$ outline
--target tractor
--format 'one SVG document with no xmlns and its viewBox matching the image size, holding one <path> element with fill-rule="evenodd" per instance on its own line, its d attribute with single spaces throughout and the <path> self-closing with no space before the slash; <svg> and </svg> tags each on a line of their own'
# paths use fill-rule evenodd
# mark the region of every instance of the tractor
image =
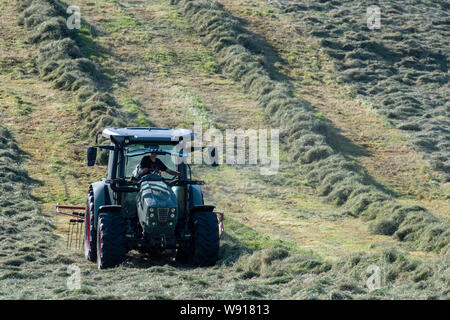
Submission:
<svg viewBox="0 0 450 320">
<path fill-rule="evenodd" d="M 99 269 L 111 268 L 124 262 L 128 251 L 136 250 L 142 253 L 155 253 L 169 257 L 173 261 L 193 264 L 197 266 L 213 266 L 218 260 L 220 234 L 223 230 L 222 218 L 224 213 L 214 211 L 214 206 L 204 204 L 204 197 L 200 186 L 204 185 L 204 181 L 192 180 L 191 166 L 185 160 L 190 152 L 206 150 L 213 160 L 215 156 L 215 149 L 211 147 L 190 147 L 186 142 L 195 139 L 192 130 L 182 129 L 148 128 L 107 128 L 97 134 L 96 145 L 88 148 L 87 153 L 88 166 L 95 166 L 99 148 L 108 158 L 107 177 L 90 185 L 86 201 L 84 239 L 84 253 L 87 260 L 97 263 Z M 145 174 L 137 180 L 133 178 L 133 173 L 139 167 L 142 157 L 155 152 L 161 161 L 171 170 L 179 172 L 179 176 L 170 176 L 164 172 Z M 110 144 L 98 145 L 98 135 L 110 141 Z M 212 160 L 211 165 L 217 166 L 217 162 Z"/>
</svg>

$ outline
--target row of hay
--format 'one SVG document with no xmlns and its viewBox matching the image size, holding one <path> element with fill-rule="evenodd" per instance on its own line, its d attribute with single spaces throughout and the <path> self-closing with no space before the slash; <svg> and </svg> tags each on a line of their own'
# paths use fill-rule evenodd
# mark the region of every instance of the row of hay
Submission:
<svg viewBox="0 0 450 320">
<path fill-rule="evenodd" d="M 104 92 L 107 88 L 101 68 L 98 64 L 85 57 L 76 42 L 78 29 L 69 30 L 66 24 L 67 6 L 58 0 L 20 0 L 17 5 L 20 12 L 20 24 L 31 31 L 29 41 L 39 45 L 39 52 L 36 62 L 41 78 L 52 82 L 53 87 L 63 90 L 73 91 L 76 95 L 79 104 L 80 118 L 82 122 L 80 126 L 80 134 L 85 137 L 92 136 L 106 127 L 118 127 L 125 126 L 129 117 L 113 97 L 109 94 Z"/>
<path fill-rule="evenodd" d="M 288 297 L 290 299 L 442 299 L 448 299 L 450 294 L 450 256 L 448 255 L 432 260 L 419 262 L 409 258 L 394 249 L 386 249 L 377 254 L 367 254 L 357 253 L 346 256 L 335 262 L 330 263 L 306 254 L 293 254 L 284 248 L 275 246 L 241 256 L 233 266 L 233 271 L 237 272 L 243 280 L 267 280 L 263 283 L 272 285 L 277 284 L 278 298 Z M 259 287 L 262 292 L 266 289 L 260 283 Z"/>
<path fill-rule="evenodd" d="M 19 149 L 10 132 L 4 127 L 0 125 L 0 268 L 1 272 L 0 281 L 9 277 L 16 277 L 25 278 L 34 275 L 20 272 L 21 265 L 30 264 L 36 261 L 44 262 L 55 238 L 53 231 L 53 227 L 45 215 L 41 213 L 39 206 L 30 195 L 31 185 L 35 183 L 21 166 L 24 155 Z"/>
<path fill-rule="evenodd" d="M 293 94 L 289 83 L 273 80 L 267 70 L 267 61 L 253 53 L 258 44 L 241 26 L 238 20 L 229 14 L 222 5 L 215 1 L 170 0 L 170 3 L 179 7 L 203 40 L 205 45 L 209 46 L 215 54 L 225 75 L 241 82 L 246 89 L 267 113 L 272 125 L 280 128 L 282 140 L 292 159 L 303 164 L 300 174 L 316 186 L 322 196 L 346 209 L 353 215 L 360 216 L 371 221 L 370 228 L 376 234 L 392 235 L 400 241 L 409 241 L 416 249 L 446 251 L 450 246 L 450 228 L 422 207 L 409 207 L 399 204 L 388 195 L 370 184 L 359 166 L 348 160 L 327 142 L 334 132 L 325 121 L 316 116 L 314 110 L 304 101 Z"/>
<path fill-rule="evenodd" d="M 381 12 L 380 29 L 369 30 L 366 12 L 370 4 L 354 0 L 343 0 L 339 1 L 324 1 L 319 3 L 292 1 L 269 1 L 276 6 L 281 14 L 291 15 L 297 31 L 315 37 L 336 65 L 340 80 L 344 83 L 351 84 L 359 95 L 373 103 L 374 107 L 390 121 L 394 126 L 407 132 L 417 149 L 423 151 L 433 168 L 442 174 L 446 182 L 450 181 L 450 104 L 449 100 L 450 90 L 448 71 L 450 53 L 448 19 L 448 1 L 443 0 L 429 1 L 413 1 L 391 0 L 376 3 Z"/>
<path fill-rule="evenodd" d="M 225 237 L 221 249 L 219 267 L 208 270 L 208 283 L 204 279 L 205 269 L 175 268 L 169 265 L 161 266 L 148 265 L 138 272 L 135 264 L 142 263 L 146 260 L 125 263 L 119 270 L 101 271 L 102 281 L 98 281 L 100 276 L 88 269 L 87 263 L 70 257 L 68 253 L 60 253 L 56 249 L 56 237 L 52 232 L 54 228 L 30 195 L 30 186 L 33 182 L 21 167 L 24 157 L 8 130 L 0 125 L 0 298 L 78 298 L 87 299 L 106 295 L 104 281 L 111 282 L 107 292 L 109 298 L 166 298 L 160 293 L 160 287 L 149 291 L 147 286 L 135 286 L 151 277 L 152 284 L 165 283 L 165 291 L 183 298 L 197 298 L 234 299 L 397 299 L 449 299 L 449 270 L 448 256 L 425 262 L 413 261 L 394 250 L 387 250 L 380 254 L 353 254 L 334 263 L 327 262 L 311 254 L 294 254 L 283 246 L 275 246 L 251 252 L 231 237 Z M 66 267 L 75 262 L 82 268 L 82 289 L 73 291 L 68 290 L 67 283 L 70 275 Z M 380 287 L 376 290 L 370 290 L 371 277 L 375 280 L 374 284 Z M 186 284 L 180 287 L 180 278 Z M 134 287 L 123 290 L 131 283 Z M 217 287 L 217 281 L 221 281 L 223 285 Z M 149 297 L 149 292 L 159 293 Z M 127 284 L 122 283 L 125 274 Z"/>
<path fill-rule="evenodd" d="M 54 226 L 51 221 L 51 217 L 46 213 L 42 212 L 37 201 L 31 196 L 31 188 L 41 182 L 33 180 L 22 167 L 27 156 L 18 146 L 10 131 L 0 124 L 0 299 L 50 299 L 58 292 L 66 292 L 67 279 L 70 275 L 67 271 L 67 266 L 74 262 L 68 251 L 61 252 L 59 246 L 60 242 L 58 236 L 54 234 Z"/>
</svg>

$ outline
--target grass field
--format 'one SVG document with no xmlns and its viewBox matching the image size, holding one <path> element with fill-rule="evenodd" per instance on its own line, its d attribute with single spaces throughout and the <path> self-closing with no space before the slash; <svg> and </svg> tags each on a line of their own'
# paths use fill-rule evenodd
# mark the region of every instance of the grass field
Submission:
<svg viewBox="0 0 450 320">
<path fill-rule="evenodd" d="M 342 48 L 333 55 L 318 38 L 332 39 L 313 18 L 329 8 L 324 5 L 281 7 L 262 0 L 245 2 L 226 0 L 203 9 L 204 1 L 70 1 L 81 8 L 83 23 L 79 31 L 46 34 L 41 15 L 36 16 L 30 5 L 48 7 L 49 0 L 29 1 L 3 1 L 0 6 L 0 82 L 0 162 L 2 226 L 0 245 L 0 298 L 27 299 L 276 299 L 448 299 L 450 286 L 448 249 L 450 212 L 449 186 L 442 177 L 447 169 L 433 160 L 446 154 L 445 143 L 433 151 L 416 147 L 421 134 L 446 128 L 445 116 L 431 115 L 436 122 L 420 131 L 408 131 L 374 102 L 388 96 L 382 84 L 377 95 L 366 90 L 376 82 L 396 81 L 405 100 L 416 86 L 427 92 L 418 103 L 437 101 L 435 112 L 445 111 L 440 90 L 435 85 L 444 69 L 435 61 L 415 62 L 433 65 L 435 69 L 423 75 L 435 80 L 425 83 L 417 78 L 413 84 L 374 76 L 371 83 L 357 81 L 341 82 L 346 69 L 334 60 Z M 284 131 L 280 171 L 276 176 L 264 177 L 253 167 L 222 166 L 217 169 L 202 166 L 196 169 L 196 177 L 206 180 L 205 193 L 207 201 L 225 210 L 225 234 L 222 240 L 219 264 L 211 268 L 194 268 L 132 253 L 124 264 L 115 269 L 100 271 L 79 252 L 65 249 L 66 220 L 52 216 L 56 203 L 83 205 L 89 183 L 103 178 L 105 167 L 85 168 L 85 147 L 93 143 L 92 133 L 107 125 L 151 125 L 165 127 L 191 127 L 195 121 L 218 129 L 279 127 Z M 82 288 L 74 291 L 67 288 L 68 266 L 74 264 L 81 269 Z M 383 271 L 383 288 L 371 292 L 367 285 L 372 265 Z M 440 40 L 445 31 L 434 21 L 433 37 Z M 425 2 L 408 8 L 396 9 L 400 12 L 427 9 Z M 65 15 L 56 9 L 44 10 L 50 19 Z M 359 8 L 356 1 L 346 1 L 350 14 Z M 360 187 L 352 199 L 349 182 Z M 6 169 L 11 161 L 15 166 L 14 176 Z M 445 141 L 449 137 L 438 133 L 435 141 Z M 357 196 L 359 192 L 370 194 L 368 200 Z M 405 117 L 402 121 L 409 124 L 417 118 Z M 281 113 L 293 106 L 296 113 Z M 356 175 L 358 180 L 345 180 L 348 175 Z M 300 10 L 307 15 L 298 20 Z M 448 56 L 444 49 L 440 62 Z M 345 18 L 345 12 L 335 18 Z"/>
<path fill-rule="evenodd" d="M 392 125 L 404 131 L 416 149 L 421 150 L 434 169 L 442 173 L 442 179 L 448 182 L 450 178 L 449 153 L 449 121 L 448 96 L 450 92 L 448 80 L 448 58 L 450 47 L 448 40 L 449 32 L 447 24 L 449 7 L 447 1 L 416 1 L 405 6 L 402 1 L 384 1 L 379 8 L 381 15 L 380 27 L 376 29 L 368 28 L 366 13 L 368 5 L 355 1 L 345 1 L 304 4 L 298 1 L 272 1 L 281 16 L 287 15 L 297 32 L 304 36 L 314 37 L 324 51 L 332 60 L 339 75 L 338 80 L 351 86 L 353 92 L 367 102 Z"/>
</svg>

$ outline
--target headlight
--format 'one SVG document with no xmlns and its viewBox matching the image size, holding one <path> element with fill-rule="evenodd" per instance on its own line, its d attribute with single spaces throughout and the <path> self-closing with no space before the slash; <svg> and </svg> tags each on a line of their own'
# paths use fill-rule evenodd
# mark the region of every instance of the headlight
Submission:
<svg viewBox="0 0 450 320">
<path fill-rule="evenodd" d="M 172 208 L 171 211 L 171 213 L 175 213 L 176 209 L 177 208 Z"/>
<path fill-rule="evenodd" d="M 154 212 L 155 209 L 154 208 L 150 208 L 149 210 L 150 212 Z"/>
<path fill-rule="evenodd" d="M 149 216 L 151 217 L 149 218 L 153 218 L 154 216 L 154 214 L 152 212 Z"/>
<path fill-rule="evenodd" d="M 169 216 L 172 218 L 175 218 L 176 215 L 173 213 Z"/>
</svg>

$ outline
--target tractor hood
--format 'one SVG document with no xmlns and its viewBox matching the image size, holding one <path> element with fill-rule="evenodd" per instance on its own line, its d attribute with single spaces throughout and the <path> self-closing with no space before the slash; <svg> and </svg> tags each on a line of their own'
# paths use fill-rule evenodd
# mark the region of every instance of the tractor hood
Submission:
<svg viewBox="0 0 450 320">
<path fill-rule="evenodd" d="M 141 203 L 142 207 L 146 207 L 148 208 L 152 207 L 157 208 L 170 208 L 177 207 L 176 197 L 172 190 L 169 188 L 164 183 L 160 182 L 144 182 L 138 195 L 138 199 Z"/>
<path fill-rule="evenodd" d="M 165 234 L 167 242 L 170 237 L 174 239 L 173 235 L 176 225 L 178 217 L 178 205 L 176 196 L 173 191 L 162 182 L 156 182 L 145 182 L 141 185 L 141 189 L 137 196 L 137 210 L 140 223 L 144 231 L 144 235 L 149 239 L 155 238 L 160 239 L 161 234 Z"/>
</svg>

